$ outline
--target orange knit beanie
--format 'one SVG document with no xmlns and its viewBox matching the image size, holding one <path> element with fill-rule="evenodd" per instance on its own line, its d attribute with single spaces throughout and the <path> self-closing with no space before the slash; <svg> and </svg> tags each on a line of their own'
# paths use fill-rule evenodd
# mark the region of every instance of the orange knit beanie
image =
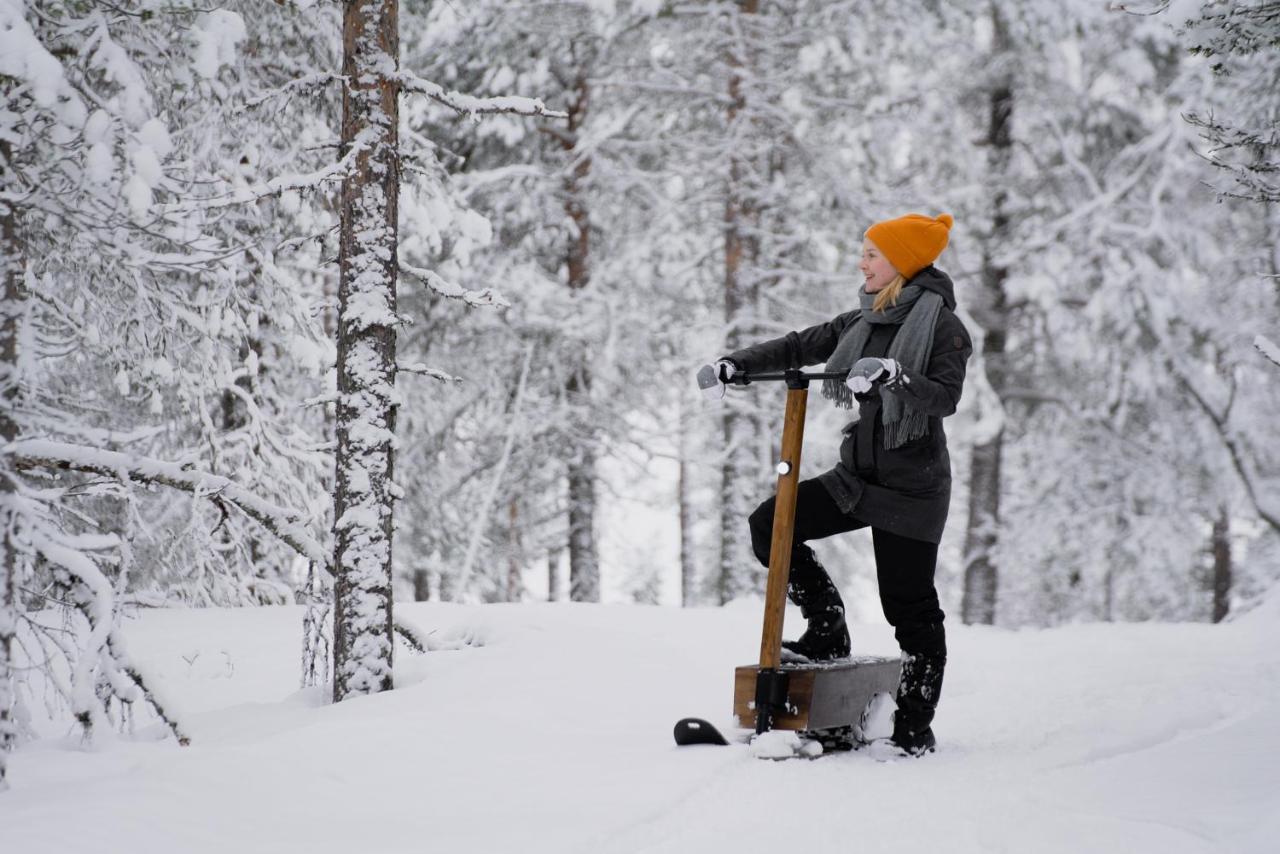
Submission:
<svg viewBox="0 0 1280 854">
<path fill-rule="evenodd" d="M 933 218 L 917 214 L 908 214 L 901 217 L 876 223 L 867 230 L 866 237 L 875 244 L 898 272 L 909 279 L 933 262 L 947 246 L 950 228 L 954 221 L 952 215 L 946 214 Z"/>
</svg>

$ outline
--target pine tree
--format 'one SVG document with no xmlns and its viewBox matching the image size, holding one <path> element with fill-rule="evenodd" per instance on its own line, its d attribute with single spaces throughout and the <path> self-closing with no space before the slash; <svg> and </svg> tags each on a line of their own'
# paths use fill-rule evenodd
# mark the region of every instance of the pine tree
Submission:
<svg viewBox="0 0 1280 854">
<path fill-rule="evenodd" d="M 392 535 L 393 531 L 396 351 L 397 203 L 400 180 L 398 150 L 399 92 L 395 77 L 399 59 L 398 3 L 394 0 L 355 0 L 344 5 L 342 155 L 354 157 L 341 192 L 340 280 L 337 343 L 338 386 L 336 472 L 334 505 L 335 533 L 334 699 L 339 701 L 352 693 L 371 693 L 392 688 Z"/>
<path fill-rule="evenodd" d="M 995 256 L 1007 247 L 1011 236 L 1009 198 L 1015 97 L 1013 88 L 1014 58 L 1008 24 L 999 4 L 989 6 L 991 41 L 988 57 L 989 78 L 985 93 L 988 110 L 985 145 L 987 172 L 985 186 L 992 188 L 989 203 L 990 227 L 982 242 L 981 301 L 971 310 L 982 329 L 981 361 L 995 400 L 987 402 L 1000 406 L 1011 386 L 1006 351 L 1011 322 L 1006 287 L 1009 271 Z M 964 581 L 961 617 L 965 623 L 991 624 L 995 621 L 999 578 L 996 550 L 999 536 L 1001 492 L 1004 486 L 1002 467 L 1004 428 L 1003 423 L 972 447 L 969 471 L 969 505 L 964 547 Z"/>
<path fill-rule="evenodd" d="M 1280 2 L 1207 2 L 1196 17 L 1185 22 L 1184 37 L 1191 53 L 1208 58 L 1218 84 L 1234 97 L 1224 104 L 1225 113 L 1201 107 L 1188 114 L 1188 119 L 1200 129 L 1209 145 L 1209 158 L 1233 179 L 1233 185 L 1221 193 L 1273 205 L 1280 199 L 1280 117 Z"/>
</svg>

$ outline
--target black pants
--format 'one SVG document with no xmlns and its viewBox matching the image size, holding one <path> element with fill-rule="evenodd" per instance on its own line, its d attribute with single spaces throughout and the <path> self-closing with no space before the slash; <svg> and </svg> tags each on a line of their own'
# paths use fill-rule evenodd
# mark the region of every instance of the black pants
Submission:
<svg viewBox="0 0 1280 854">
<path fill-rule="evenodd" d="M 946 657 L 944 619 L 934 583 L 938 545 L 901 536 L 873 527 L 872 532 L 881 605 L 887 621 L 893 626 L 901 649 L 907 653 Z M 792 555 L 792 574 L 819 572 L 826 575 L 806 542 L 866 527 L 863 523 L 842 512 L 819 481 L 812 479 L 799 483 Z M 766 566 L 769 562 L 775 501 L 771 496 L 749 516 L 753 548 L 758 559 Z"/>
</svg>

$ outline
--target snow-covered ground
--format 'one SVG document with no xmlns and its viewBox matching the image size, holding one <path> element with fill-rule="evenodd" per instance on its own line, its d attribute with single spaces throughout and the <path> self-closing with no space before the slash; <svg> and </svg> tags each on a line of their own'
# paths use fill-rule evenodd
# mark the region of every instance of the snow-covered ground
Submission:
<svg viewBox="0 0 1280 854">
<path fill-rule="evenodd" d="M 0 796 L 0 851 L 17 853 L 338 852 L 838 852 L 1269 852 L 1280 850 L 1280 601 L 1226 625 L 1085 625 L 1040 632 L 950 626 L 951 661 L 936 727 L 942 750 L 926 759 L 879 763 L 860 753 L 778 763 L 753 759 L 745 746 L 675 748 L 670 729 L 679 716 L 699 715 L 728 726 L 734 665 L 750 662 L 758 645 L 759 603 L 691 610 L 619 605 L 399 605 L 398 613 L 439 640 L 470 640 L 471 647 L 422 655 L 399 653 L 397 691 L 331 706 L 319 691 L 296 691 L 301 614 L 294 608 L 147 612 L 128 626 L 131 652 L 182 709 L 193 744 L 184 749 L 149 722 L 131 737 L 103 734 L 87 748 L 64 722 L 44 722 L 47 738 L 21 746 L 10 767 L 13 788 Z M 853 631 L 858 652 L 896 654 L 890 628 L 872 624 Z"/>
</svg>

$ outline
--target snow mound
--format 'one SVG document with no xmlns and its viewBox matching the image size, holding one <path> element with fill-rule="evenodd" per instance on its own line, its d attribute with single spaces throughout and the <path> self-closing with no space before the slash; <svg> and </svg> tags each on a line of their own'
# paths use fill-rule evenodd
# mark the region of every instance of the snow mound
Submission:
<svg viewBox="0 0 1280 854">
<path fill-rule="evenodd" d="M 823 754 L 823 746 L 818 742 L 801 738 L 795 731 L 772 730 L 755 736 L 750 743 L 750 752 L 754 757 L 764 759 L 786 759 L 796 757 L 812 758 Z"/>
<path fill-rule="evenodd" d="M 1238 615 L 1231 621 L 1237 624 L 1269 629 L 1274 630 L 1280 626 L 1280 584 L 1276 584 L 1268 591 L 1260 596 L 1256 604 L 1246 612 Z"/>
</svg>

